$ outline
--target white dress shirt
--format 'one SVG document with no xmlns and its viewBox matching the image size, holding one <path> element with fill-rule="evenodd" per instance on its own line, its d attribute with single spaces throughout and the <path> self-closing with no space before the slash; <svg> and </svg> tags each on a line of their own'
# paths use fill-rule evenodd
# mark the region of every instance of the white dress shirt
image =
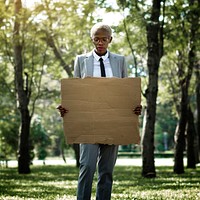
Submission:
<svg viewBox="0 0 200 200">
<path fill-rule="evenodd" d="M 113 75 L 109 59 L 108 54 L 109 56 L 108 50 L 107 53 L 103 56 L 101 56 L 101 57 L 96 54 L 94 50 L 93 51 L 94 61 L 94 65 L 93 76 L 96 77 L 101 77 L 100 63 L 99 59 L 102 58 L 103 60 L 103 61 L 105 68 L 106 77 L 113 77 Z"/>
</svg>

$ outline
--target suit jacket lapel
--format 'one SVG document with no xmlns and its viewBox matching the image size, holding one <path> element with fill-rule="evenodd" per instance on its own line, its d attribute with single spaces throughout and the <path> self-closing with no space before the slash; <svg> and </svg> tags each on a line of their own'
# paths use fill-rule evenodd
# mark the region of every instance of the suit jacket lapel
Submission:
<svg viewBox="0 0 200 200">
<path fill-rule="evenodd" d="M 117 60 L 115 56 L 114 54 L 113 56 L 113 54 L 109 52 L 109 56 L 110 64 L 112 69 L 113 75 L 114 77 L 118 77 L 119 75 L 117 69 Z"/>
<path fill-rule="evenodd" d="M 94 70 L 93 64 L 94 60 L 92 59 L 94 59 L 92 53 L 93 52 L 90 52 L 86 54 L 85 64 L 86 72 L 87 70 L 86 75 L 87 76 L 91 76 L 92 78 L 93 74 L 93 70 Z"/>
</svg>

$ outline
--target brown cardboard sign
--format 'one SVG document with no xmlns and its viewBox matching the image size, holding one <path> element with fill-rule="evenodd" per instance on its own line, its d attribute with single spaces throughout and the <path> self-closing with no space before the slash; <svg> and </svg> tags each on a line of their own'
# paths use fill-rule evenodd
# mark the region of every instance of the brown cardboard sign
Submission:
<svg viewBox="0 0 200 200">
<path fill-rule="evenodd" d="M 93 144 L 97 143 L 102 144 L 113 144 L 124 145 L 138 143 L 140 139 L 139 134 L 139 120 L 137 115 L 133 113 L 133 108 L 141 104 L 141 78 L 96 78 L 88 77 L 83 79 L 79 78 L 68 78 L 61 80 L 61 92 L 62 106 L 68 109 L 70 111 L 63 117 L 64 132 L 67 144 L 80 143 L 88 143 Z"/>
</svg>

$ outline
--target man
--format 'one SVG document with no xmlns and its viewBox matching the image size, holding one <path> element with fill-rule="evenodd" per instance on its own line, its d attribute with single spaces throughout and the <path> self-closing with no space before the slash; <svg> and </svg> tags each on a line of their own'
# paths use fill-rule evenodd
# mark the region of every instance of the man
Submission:
<svg viewBox="0 0 200 200">
<path fill-rule="evenodd" d="M 98 178 L 96 196 L 96 200 L 110 200 L 111 196 L 113 177 L 113 171 L 116 161 L 118 150 L 118 145 L 94 144 L 80 144 L 80 171 L 78 181 L 77 200 L 90 200 L 91 196 L 92 185 L 94 174 L 96 170 L 96 166 L 98 162 Z M 117 54 L 114 54 L 108 51 L 108 47 L 112 40 L 112 32 L 111 28 L 107 25 L 99 23 L 92 27 L 90 35 L 91 36 L 91 40 L 94 44 L 94 48 L 91 52 L 77 56 L 75 61 L 74 70 L 74 77 L 84 78 L 88 76 L 99 77 L 117 77 L 122 78 L 127 77 L 127 70 L 125 61 L 125 57 Z M 63 117 L 67 110 L 60 105 L 58 108 L 62 117 Z M 140 115 L 141 113 L 141 106 L 137 106 L 133 111 L 135 114 Z"/>
</svg>

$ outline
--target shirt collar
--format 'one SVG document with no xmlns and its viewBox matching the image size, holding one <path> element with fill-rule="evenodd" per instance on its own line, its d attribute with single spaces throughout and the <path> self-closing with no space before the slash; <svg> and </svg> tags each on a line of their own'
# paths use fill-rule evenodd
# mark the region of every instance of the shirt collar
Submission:
<svg viewBox="0 0 200 200">
<path fill-rule="evenodd" d="M 94 57 L 98 62 L 101 57 L 104 61 L 108 58 L 109 54 L 109 51 L 107 50 L 106 54 L 102 56 L 98 56 L 93 49 L 93 53 L 92 51 Z"/>
</svg>

